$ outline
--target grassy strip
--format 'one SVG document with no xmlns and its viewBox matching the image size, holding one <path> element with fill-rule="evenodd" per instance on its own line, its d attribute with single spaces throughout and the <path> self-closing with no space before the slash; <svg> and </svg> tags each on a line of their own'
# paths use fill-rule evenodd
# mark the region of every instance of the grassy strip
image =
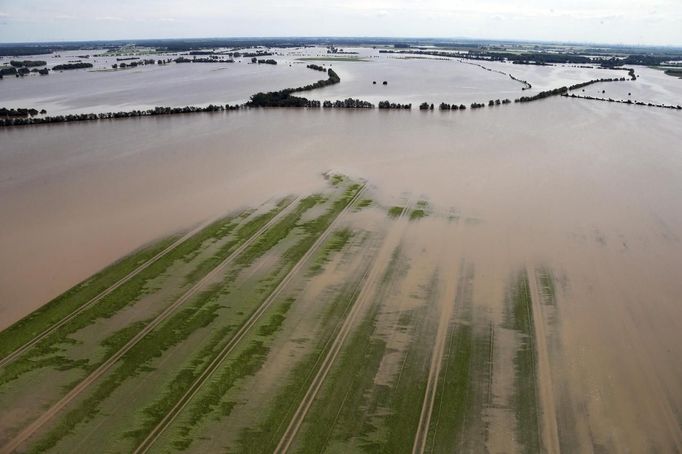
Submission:
<svg viewBox="0 0 682 454">
<path fill-rule="evenodd" d="M 357 211 L 362 210 L 360 209 L 366 208 L 372 205 L 373 201 L 370 199 L 362 199 L 357 202 L 355 207 Z"/>
<path fill-rule="evenodd" d="M 4 357 L 17 349 L 90 300 L 170 245 L 178 238 L 170 237 L 120 260 L 62 294 L 56 298 L 4 330 L 0 334 L 0 357 Z"/>
<path fill-rule="evenodd" d="M 344 348 L 338 361 L 333 367 L 320 395 L 313 404 L 298 435 L 297 452 L 310 453 L 324 452 L 333 443 L 349 443 L 359 434 L 376 431 L 370 420 L 369 414 L 374 412 L 381 396 L 385 389 L 375 389 L 374 378 L 383 358 L 386 353 L 386 341 L 374 334 L 378 321 L 382 298 L 386 293 L 389 284 L 405 272 L 405 267 L 401 265 L 400 249 L 396 249 L 381 281 L 379 293 L 362 322 L 358 325 Z M 372 442 L 361 438 L 362 449 L 372 450 Z M 373 389 L 378 393 L 372 394 Z"/>
<path fill-rule="evenodd" d="M 412 339 L 408 348 L 403 357 L 403 367 L 395 383 L 390 389 L 385 388 L 385 401 L 379 401 L 379 408 L 387 409 L 389 414 L 384 423 L 387 433 L 386 439 L 376 445 L 377 450 L 384 452 L 399 452 L 412 445 L 420 419 L 422 405 L 428 379 L 431 354 L 435 339 L 438 316 L 434 313 L 438 307 L 436 299 L 437 279 L 435 273 L 427 290 L 425 305 L 410 312 L 411 320 L 402 319 L 403 329 L 410 329 L 412 333 Z"/>
<path fill-rule="evenodd" d="M 360 431 L 370 429 L 365 423 L 366 419 L 363 391 L 368 383 L 371 383 L 385 353 L 386 344 L 384 340 L 374 337 L 379 306 L 373 305 L 366 317 L 356 329 L 333 372 L 328 376 L 324 396 L 315 401 L 305 420 L 315 422 L 305 424 L 299 433 L 297 453 L 319 453 L 328 448 L 333 439 L 347 441 Z"/>
<path fill-rule="evenodd" d="M 388 209 L 388 215 L 393 218 L 397 218 L 401 216 L 406 209 L 405 207 L 399 206 L 394 206 Z"/>
<path fill-rule="evenodd" d="M 267 412 L 258 427 L 244 430 L 241 435 L 239 443 L 239 452 L 272 452 L 275 448 L 288 421 L 291 417 L 307 389 L 313 376 L 316 365 L 327 352 L 332 340 L 335 336 L 352 301 L 353 290 L 358 282 L 349 282 L 341 290 L 329 305 L 323 316 L 321 335 L 315 343 L 311 352 L 306 355 L 303 360 L 293 367 L 280 391 L 272 401 Z"/>
<path fill-rule="evenodd" d="M 492 343 L 491 328 L 481 331 L 475 322 L 473 300 L 473 267 L 467 266 L 460 277 L 455 304 L 458 316 L 457 321 L 451 324 L 448 330 L 445 353 L 437 388 L 426 448 L 426 452 L 476 452 L 480 446 L 484 446 L 486 438 L 486 426 L 483 413 L 488 402 L 488 393 L 492 379 L 490 354 Z"/>
<path fill-rule="evenodd" d="M 220 289 L 216 288 L 203 293 L 197 302 L 177 313 L 156 330 L 151 332 L 132 348 L 122 359 L 119 366 L 98 385 L 90 396 L 61 418 L 58 424 L 53 428 L 31 448 L 30 452 L 40 453 L 53 448 L 67 435 L 72 433 L 78 425 L 91 419 L 98 414 L 101 403 L 127 380 L 147 370 L 149 363 L 154 359 L 161 356 L 167 349 L 183 341 L 196 330 L 206 326 L 218 316 L 219 305 L 211 302 L 212 298 Z"/>
<path fill-rule="evenodd" d="M 322 271 L 324 267 L 329 261 L 331 256 L 345 247 L 353 235 L 353 232 L 347 228 L 335 231 L 327 242 L 324 247 L 316 258 L 313 264 L 309 269 L 308 276 L 313 276 L 318 274 Z"/>
<path fill-rule="evenodd" d="M 514 357 L 515 374 L 514 385 L 514 391 L 511 402 L 515 411 L 517 439 L 524 452 L 540 452 L 540 436 L 539 425 L 537 379 L 535 364 L 535 346 L 533 320 L 532 305 L 527 274 L 524 270 L 516 276 L 510 288 L 507 301 L 506 327 L 517 331 L 521 336 L 520 345 Z"/>
<path fill-rule="evenodd" d="M 263 365 L 270 350 L 271 338 L 281 327 L 294 300 L 290 297 L 273 312 L 265 323 L 260 325 L 257 333 L 258 337 L 250 342 L 249 346 L 224 368 L 218 377 L 209 384 L 199 398 L 195 400 L 189 408 L 189 415 L 187 419 L 178 429 L 178 436 L 172 441 L 173 447 L 179 450 L 185 450 L 190 447 L 193 440 L 191 433 L 209 414 L 219 409 L 222 416 L 228 416 L 234 406 L 234 402 L 227 402 L 223 401 L 225 395 L 235 384 L 239 380 L 256 373 Z"/>
<path fill-rule="evenodd" d="M 412 221 L 420 219 L 426 217 L 428 214 L 428 210 L 429 206 L 428 202 L 424 201 L 425 200 L 421 200 L 416 203 L 416 207 L 410 213 L 409 219 Z"/>
<path fill-rule="evenodd" d="M 539 268 L 537 276 L 544 305 L 545 304 L 552 306 L 556 305 L 556 291 L 554 279 L 551 269 L 544 267 L 540 269 Z"/>
<path fill-rule="evenodd" d="M 293 211 L 286 216 L 274 226 L 264 233 L 258 240 L 239 256 L 236 262 L 240 267 L 248 266 L 288 236 L 292 229 L 298 226 L 303 213 L 315 206 L 323 200 L 322 195 L 316 194 L 307 197 L 301 200 Z"/>
</svg>

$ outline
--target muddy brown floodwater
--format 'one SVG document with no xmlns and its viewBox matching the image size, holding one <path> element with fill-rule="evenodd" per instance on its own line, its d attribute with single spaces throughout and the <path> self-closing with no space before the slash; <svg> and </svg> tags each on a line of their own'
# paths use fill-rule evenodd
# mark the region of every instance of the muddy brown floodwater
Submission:
<svg viewBox="0 0 682 454">
<path fill-rule="evenodd" d="M 682 450 L 682 303 L 682 152 L 682 117 L 676 111 L 558 98 L 533 103 L 457 113 L 423 112 L 260 110 L 4 129 L 0 131 L 0 329 L 7 326 L 89 275 L 145 243 L 235 209 L 289 193 L 304 194 L 324 186 L 321 172 L 331 170 L 366 179 L 379 200 L 392 201 L 404 194 L 423 199 L 441 211 L 455 214 L 467 226 L 452 247 L 476 265 L 476 288 L 498 288 L 509 269 L 547 267 L 557 276 L 556 314 L 546 324 L 548 368 L 539 378 L 552 383 L 542 391 L 554 397 L 559 443 L 565 452 L 626 452 L 672 452 Z"/>
</svg>

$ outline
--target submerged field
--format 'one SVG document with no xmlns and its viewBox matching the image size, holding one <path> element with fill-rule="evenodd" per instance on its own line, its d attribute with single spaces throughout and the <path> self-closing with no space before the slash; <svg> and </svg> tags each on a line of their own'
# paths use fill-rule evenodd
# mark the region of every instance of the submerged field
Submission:
<svg viewBox="0 0 682 454">
<path fill-rule="evenodd" d="M 675 449 L 674 439 L 622 435 L 618 440 L 587 438 L 575 428 L 578 421 L 595 431 L 590 415 L 562 392 L 577 383 L 556 372 L 567 366 L 558 315 L 573 293 L 562 272 L 538 261 L 494 261 L 469 246 L 478 239 L 480 221 L 466 212 L 447 210 L 411 193 L 396 194 L 387 204 L 373 185 L 337 174 L 327 175 L 325 187 L 314 194 L 288 196 L 236 212 L 188 232 L 154 243 L 96 274 L 0 334 L 1 355 L 0 366 L 0 440 L 4 452 L 302 452 L 574 452 L 592 448 L 617 452 L 619 442 L 636 443 L 644 449 Z"/>
<path fill-rule="evenodd" d="M 29 452 L 117 451 L 122 452 L 216 452 L 320 452 L 329 451 L 436 452 L 499 446 L 493 434 L 503 429 L 513 434 L 516 452 L 538 452 L 558 434 L 550 432 L 544 440 L 539 368 L 546 367 L 537 353 L 538 338 L 533 323 L 537 304 L 555 305 L 555 283 L 551 269 L 510 270 L 500 300 L 488 302 L 497 312 L 485 311 L 477 302 L 475 264 L 459 258 L 461 221 L 406 193 L 395 201 L 401 205 L 382 206 L 365 184 L 334 174 L 323 191 L 302 197 L 289 197 L 231 215 L 184 235 L 156 243 L 109 267 L 1 333 L 0 401 L 3 411 L 0 438 L 5 449 Z M 543 293 L 531 295 L 529 284 L 538 273 Z"/>
</svg>

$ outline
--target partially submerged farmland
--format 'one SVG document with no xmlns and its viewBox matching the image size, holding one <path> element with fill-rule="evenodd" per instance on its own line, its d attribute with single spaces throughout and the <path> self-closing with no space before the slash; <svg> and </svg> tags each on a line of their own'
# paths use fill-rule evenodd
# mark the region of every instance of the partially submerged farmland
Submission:
<svg viewBox="0 0 682 454">
<path fill-rule="evenodd" d="M 437 452 L 496 446 L 495 427 L 511 431 L 517 452 L 538 452 L 556 440 L 548 440 L 542 415 L 548 396 L 541 394 L 535 304 L 552 305 L 558 290 L 550 269 L 508 270 L 508 285 L 491 313 L 477 302 L 474 264 L 460 260 L 458 234 L 468 225 L 405 193 L 388 206 L 376 201 L 365 184 L 335 174 L 321 193 L 270 201 L 257 208 L 244 210 L 152 245 L 110 266 L 0 334 L 4 340 L 0 376 L 0 404 L 19 411 L 3 413 L 1 438 L 6 450 L 33 452 L 113 449 L 124 452 L 216 452 L 324 452 L 328 451 Z M 535 302 L 529 282 L 540 289 Z"/>
</svg>

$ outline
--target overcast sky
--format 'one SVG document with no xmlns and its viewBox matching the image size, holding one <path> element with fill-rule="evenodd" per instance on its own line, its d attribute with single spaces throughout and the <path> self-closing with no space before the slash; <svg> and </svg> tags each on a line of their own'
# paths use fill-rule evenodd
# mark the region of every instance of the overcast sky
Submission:
<svg viewBox="0 0 682 454">
<path fill-rule="evenodd" d="M 682 45 L 682 0 L 348 0 L 112 0 L 0 0 L 0 42 L 145 38 L 264 36 L 351 36 L 452 37 L 642 44 Z"/>
</svg>

